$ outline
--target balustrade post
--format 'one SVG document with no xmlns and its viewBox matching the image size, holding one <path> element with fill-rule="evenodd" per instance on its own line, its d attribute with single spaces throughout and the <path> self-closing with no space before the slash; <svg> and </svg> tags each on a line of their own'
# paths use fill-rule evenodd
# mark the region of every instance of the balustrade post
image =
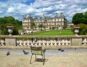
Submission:
<svg viewBox="0 0 87 67">
<path fill-rule="evenodd" d="M 16 38 L 10 37 L 6 37 L 5 40 L 6 46 L 16 46 Z"/>
<path fill-rule="evenodd" d="M 71 45 L 74 46 L 78 46 L 82 45 L 82 38 L 80 37 L 73 37 L 72 40 Z"/>
</svg>

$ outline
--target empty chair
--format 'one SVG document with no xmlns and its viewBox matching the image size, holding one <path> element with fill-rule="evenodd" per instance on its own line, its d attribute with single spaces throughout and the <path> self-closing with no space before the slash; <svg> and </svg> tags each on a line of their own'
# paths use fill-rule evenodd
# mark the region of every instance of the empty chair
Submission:
<svg viewBox="0 0 87 67">
<path fill-rule="evenodd" d="M 45 61 L 45 49 L 42 49 L 42 47 L 35 47 L 31 46 L 30 48 L 31 50 L 31 54 L 30 63 L 31 65 L 32 56 L 35 55 L 35 59 L 35 61 L 37 57 L 36 56 L 37 55 L 41 55 L 42 57 L 41 61 L 42 59 L 43 63 L 44 66 Z"/>
</svg>

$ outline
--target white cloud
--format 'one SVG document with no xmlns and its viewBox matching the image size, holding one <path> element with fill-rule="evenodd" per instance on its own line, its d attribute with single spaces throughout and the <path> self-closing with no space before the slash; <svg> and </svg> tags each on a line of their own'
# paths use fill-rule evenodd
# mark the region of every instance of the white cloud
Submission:
<svg viewBox="0 0 87 67">
<path fill-rule="evenodd" d="M 45 8 L 41 9 L 44 11 L 50 11 L 54 9 L 54 7 L 53 6 L 50 6 Z"/>
<path fill-rule="evenodd" d="M 59 11 L 55 11 L 55 13 L 64 13 L 64 11 L 63 11 L 57 10 Z"/>
<path fill-rule="evenodd" d="M 59 4 L 54 6 L 56 7 L 54 8 L 59 9 L 65 9 L 67 5 L 65 4 Z"/>
<path fill-rule="evenodd" d="M 2 12 L 2 15 L 13 15 L 14 17 L 14 14 L 16 18 L 17 17 L 16 14 L 17 14 L 19 18 L 20 15 L 29 14 L 38 15 L 42 15 L 43 13 L 48 16 L 52 16 L 56 14 L 54 13 L 59 13 L 63 12 L 64 14 L 67 18 L 71 18 L 75 13 L 79 12 L 83 12 L 87 11 L 87 9 L 86 5 L 83 4 L 87 4 L 87 0 L 34 0 L 36 1 L 30 4 L 26 3 L 26 2 L 30 0 L 8 0 L 8 2 L 0 2 L 0 16 Z"/>
<path fill-rule="evenodd" d="M 39 13 L 35 13 L 36 16 L 42 16 L 44 14 L 40 12 Z"/>
<path fill-rule="evenodd" d="M 30 7 L 24 11 L 26 11 L 26 13 L 31 13 L 35 11 L 37 9 Z"/>
<path fill-rule="evenodd" d="M 87 8 L 83 9 L 82 8 L 82 12 L 86 12 L 87 10 Z"/>
<path fill-rule="evenodd" d="M 9 7 L 7 11 L 7 13 L 11 13 L 15 11 L 14 7 Z"/>
</svg>

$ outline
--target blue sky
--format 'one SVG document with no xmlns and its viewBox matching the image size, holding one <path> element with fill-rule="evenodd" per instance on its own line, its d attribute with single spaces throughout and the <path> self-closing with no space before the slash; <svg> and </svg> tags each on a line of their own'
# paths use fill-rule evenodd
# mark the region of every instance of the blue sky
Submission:
<svg viewBox="0 0 87 67">
<path fill-rule="evenodd" d="M 60 14 L 62 12 L 68 20 L 71 20 L 73 15 L 76 13 L 85 12 L 87 11 L 87 0 L 0 0 L 0 17 L 7 16 L 13 16 L 18 19 L 22 19 L 23 17 L 23 15 L 32 14 L 30 15 L 37 16 L 42 16 L 43 14 L 47 16 L 55 16 L 56 14 Z"/>
</svg>

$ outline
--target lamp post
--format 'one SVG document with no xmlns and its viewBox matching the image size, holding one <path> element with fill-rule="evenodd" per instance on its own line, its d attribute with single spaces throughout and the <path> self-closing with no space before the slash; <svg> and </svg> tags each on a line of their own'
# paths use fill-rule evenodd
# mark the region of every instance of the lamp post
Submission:
<svg viewBox="0 0 87 67">
<path fill-rule="evenodd" d="M 8 32 L 10 37 L 12 34 L 13 30 L 13 26 L 7 26 Z"/>
</svg>

